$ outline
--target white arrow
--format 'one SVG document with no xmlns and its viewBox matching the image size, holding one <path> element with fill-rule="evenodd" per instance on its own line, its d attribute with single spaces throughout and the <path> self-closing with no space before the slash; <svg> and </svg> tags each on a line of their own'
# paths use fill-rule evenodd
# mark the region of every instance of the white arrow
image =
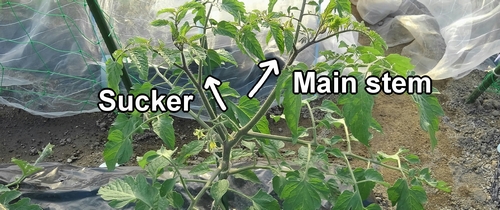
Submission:
<svg viewBox="0 0 500 210">
<path fill-rule="evenodd" d="M 208 76 L 205 80 L 203 87 L 205 90 L 209 90 L 210 89 L 217 102 L 219 106 L 222 111 L 226 111 L 227 109 L 226 105 L 221 97 L 221 95 L 217 87 L 221 85 L 221 81 L 218 79 L 214 77 L 210 76 Z"/>
<path fill-rule="evenodd" d="M 261 89 L 263 85 L 267 80 L 272 72 L 277 76 L 280 74 L 280 71 L 277 59 L 273 58 L 261 62 L 257 65 L 262 69 L 266 68 L 266 69 L 264 73 L 259 80 L 247 95 L 251 100 L 260 89 Z"/>
</svg>

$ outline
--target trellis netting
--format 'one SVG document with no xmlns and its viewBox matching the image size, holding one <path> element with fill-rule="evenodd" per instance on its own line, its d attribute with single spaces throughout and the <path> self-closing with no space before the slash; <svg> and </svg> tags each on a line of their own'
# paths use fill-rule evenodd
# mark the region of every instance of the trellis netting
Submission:
<svg viewBox="0 0 500 210">
<path fill-rule="evenodd" d="M 82 0 L 62 1 L 56 0 L 52 1 L 24 0 L 10 1 L 2 0 L 0 6 L 0 103 L 24 109 L 33 114 L 48 117 L 63 117 L 88 112 L 97 112 L 97 93 L 106 86 L 105 61 L 110 54 L 106 48 L 86 3 Z M 491 56 L 500 51 L 500 26 L 497 22 L 500 14 L 499 1 L 481 1 L 465 0 L 457 1 L 443 0 L 439 1 L 423 0 L 354 0 L 362 17 L 374 29 L 381 34 L 390 46 L 408 44 L 403 50 L 402 54 L 410 57 L 415 65 L 417 74 L 426 74 L 435 79 L 458 78 L 465 75 Z M 180 6 L 187 1 L 131 0 L 99 0 L 100 7 L 106 15 L 110 26 L 117 41 L 123 45 L 130 38 L 137 36 L 171 42 L 167 27 L 150 27 L 150 22 L 156 18 L 156 12 L 163 8 Z M 228 66 L 214 70 L 213 75 L 219 79 L 226 81 L 242 95 L 246 95 L 260 77 L 262 71 L 249 59 L 245 59 L 230 40 L 223 37 L 218 38 L 210 37 L 209 41 L 210 47 L 229 49 L 238 62 L 238 67 Z M 298 61 L 312 64 L 319 59 L 318 52 L 327 49 L 339 52 L 337 40 L 333 38 L 311 47 L 298 56 Z M 257 34 L 268 57 L 277 57 L 283 60 L 274 43 L 265 44 L 266 31 Z M 267 10 L 267 3 L 248 0 L 243 0 L 246 10 L 258 9 Z M 278 1 L 275 9 L 286 11 L 289 6 L 300 7 L 302 1 Z M 217 20 L 232 20 L 231 16 L 217 7 L 212 10 L 211 17 Z M 340 38 L 349 44 L 357 44 L 358 33 L 343 33 Z M 258 99 L 267 96 L 274 81 L 270 80 L 258 94 Z M 307 16 L 305 24 L 313 28 L 318 23 L 317 19 Z M 190 108 L 195 111 L 201 109 L 199 101 L 195 101 Z M 160 92 L 165 93 L 169 91 L 169 87 L 160 86 Z M 178 112 L 176 116 L 189 117 L 186 113 Z M 131 72 L 134 81 L 138 78 Z M 193 29 L 192 34 L 199 33 Z"/>
</svg>

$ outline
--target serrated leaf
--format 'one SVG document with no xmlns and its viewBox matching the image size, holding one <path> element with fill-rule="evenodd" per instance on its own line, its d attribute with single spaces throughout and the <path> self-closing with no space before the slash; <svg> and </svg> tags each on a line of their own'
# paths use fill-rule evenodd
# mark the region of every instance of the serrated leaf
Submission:
<svg viewBox="0 0 500 210">
<path fill-rule="evenodd" d="M 149 164 L 146 165 L 145 169 L 148 173 L 153 179 L 154 180 L 156 180 L 157 177 L 163 173 L 164 168 L 171 164 L 170 163 L 168 159 L 166 157 L 162 156 L 158 156 L 150 161 Z"/>
<path fill-rule="evenodd" d="M 427 201 L 427 196 L 425 191 L 422 186 L 413 186 L 409 187 L 405 179 L 398 179 L 393 187 L 389 188 L 387 191 L 389 199 L 394 207 L 397 203 L 397 210 L 424 210 L 424 205 Z"/>
<path fill-rule="evenodd" d="M 8 210 L 41 210 L 43 209 L 39 206 L 35 204 L 30 204 L 31 200 L 28 198 L 21 198 L 20 200 L 15 203 L 5 206 L 2 206 L 4 205 L 0 203 L 0 209 L 2 209 L 2 207 L 6 208 Z"/>
<path fill-rule="evenodd" d="M 250 117 L 254 116 L 257 111 L 258 111 L 260 106 L 261 106 L 259 101 L 255 98 L 250 99 L 246 96 L 242 96 L 239 101 L 238 108 L 240 112 L 237 112 L 236 114 L 240 120 L 241 124 L 245 125 L 250 121 Z M 269 123 L 266 117 L 267 116 L 262 116 L 253 129 L 254 131 L 266 134 L 270 134 Z M 239 117 L 243 117 L 244 121 Z"/>
<path fill-rule="evenodd" d="M 407 57 L 396 54 L 389 54 L 385 59 L 388 63 L 392 65 L 392 70 L 394 70 L 397 74 L 402 76 L 405 77 L 407 76 L 407 72 L 414 69 L 416 67 L 412 64 L 411 63 L 411 59 Z"/>
<path fill-rule="evenodd" d="M 117 62 L 111 59 L 108 59 L 106 63 L 107 84 L 109 88 L 110 88 L 117 94 L 119 94 L 119 85 L 121 81 L 121 77 L 123 73 L 122 71 L 123 65 L 121 62 Z"/>
<path fill-rule="evenodd" d="M 205 174 L 211 171 L 211 169 L 210 169 L 208 164 L 206 163 L 202 163 L 198 164 L 189 171 L 189 174 L 194 175 L 200 175 Z"/>
<path fill-rule="evenodd" d="M 105 200 L 109 201 L 109 205 L 115 208 L 122 208 L 130 202 L 139 201 L 151 208 L 155 206 L 155 201 L 158 197 L 158 190 L 150 185 L 142 174 L 138 174 L 135 179 L 131 176 L 127 176 L 122 180 L 115 180 L 100 188 L 98 194 Z"/>
<path fill-rule="evenodd" d="M 200 152 L 202 151 L 205 145 L 205 141 L 195 140 L 193 141 L 192 141 L 187 144 L 183 145 L 183 146 L 176 160 L 177 160 L 178 163 L 184 163 L 188 158 L 192 156 L 196 156 Z"/>
<path fill-rule="evenodd" d="M 143 121 L 141 117 L 135 116 L 129 116 L 123 113 L 119 113 L 111 127 L 108 136 L 108 141 L 105 145 L 104 151 L 103 153 L 107 168 L 111 171 L 114 170 L 116 163 L 121 164 L 128 162 L 132 156 L 133 152 L 132 145 L 132 137 L 135 133 L 139 133 L 143 131 Z"/>
<path fill-rule="evenodd" d="M 221 97 L 225 98 L 228 97 L 240 98 L 241 97 L 240 95 L 234 88 L 230 87 L 230 83 L 228 82 L 223 82 L 218 88 L 218 89 L 220 93 Z"/>
<path fill-rule="evenodd" d="M 408 154 L 410 155 L 407 155 L 404 157 L 408 162 L 412 164 L 416 164 L 420 163 L 420 160 L 418 156 L 413 154 Z"/>
<path fill-rule="evenodd" d="M 142 47 L 136 47 L 138 48 L 134 48 L 128 52 L 128 58 L 130 58 L 132 62 L 130 67 L 132 68 L 130 69 L 139 73 L 139 78 L 144 81 L 148 80 L 149 72 L 149 64 L 147 54 L 147 49 Z"/>
<path fill-rule="evenodd" d="M 359 193 L 356 193 L 346 190 L 341 193 L 341 194 L 337 199 L 337 200 L 332 210 L 343 210 L 347 209 L 354 210 L 363 210 L 364 208 L 361 197 L 360 197 Z"/>
<path fill-rule="evenodd" d="M 275 40 L 277 46 L 281 54 L 283 54 L 284 50 L 285 50 L 284 47 L 285 44 L 283 31 L 280 24 L 276 22 L 271 22 L 269 23 L 271 31 L 270 29 L 270 31 L 272 35 Z"/>
<path fill-rule="evenodd" d="M 8 206 L 10 202 L 14 200 L 20 196 L 21 196 L 22 193 L 18 191 L 12 190 L 14 191 L 7 191 L 0 194 L 0 204 L 7 206 Z"/>
<path fill-rule="evenodd" d="M 439 129 L 439 117 L 444 116 L 444 112 L 436 96 L 435 95 L 421 94 L 413 94 L 411 95 L 416 105 L 417 103 L 420 119 L 420 126 L 424 131 L 428 132 L 431 140 L 431 149 L 434 149 L 437 144 L 437 139 L 435 134 Z"/>
<path fill-rule="evenodd" d="M 26 161 L 14 158 L 12 158 L 11 162 L 15 163 L 21 170 L 23 175 L 27 177 L 30 176 L 35 173 L 43 169 L 43 168 L 32 165 Z"/>
<path fill-rule="evenodd" d="M 293 91 L 293 83 L 287 83 L 284 90 L 283 97 L 284 95 L 283 104 L 283 109 L 284 107 L 283 113 L 285 116 L 285 120 L 290 131 L 292 136 L 292 141 L 294 144 L 297 142 L 299 135 L 298 125 L 299 125 L 301 109 L 302 105 L 301 101 L 301 95 L 299 94 L 294 94 Z"/>
<path fill-rule="evenodd" d="M 109 201 L 109 205 L 114 208 L 122 208 L 128 204 L 129 203 L 135 201 L 136 198 L 133 191 L 131 186 L 125 181 L 121 179 L 116 179 L 118 180 L 114 180 L 103 186 L 98 190 L 98 196 L 99 194 L 103 200 Z"/>
<path fill-rule="evenodd" d="M 145 153 L 143 157 L 141 157 L 138 161 L 138 165 L 142 168 L 144 169 L 145 167 L 149 162 L 149 161 L 158 156 L 159 155 L 155 152 L 157 151 L 149 151 Z"/>
<path fill-rule="evenodd" d="M 240 41 L 248 52 L 257 57 L 257 59 L 262 60 L 266 60 L 265 57 L 264 53 L 255 33 L 250 30 L 252 29 L 248 28 L 244 28 L 241 33 Z"/>
<path fill-rule="evenodd" d="M 288 53 L 289 53 L 293 50 L 294 42 L 294 32 L 293 28 L 285 28 L 284 33 L 284 40 L 285 48 L 287 52 Z"/>
<path fill-rule="evenodd" d="M 245 8 L 244 3 L 237 0 L 222 0 L 221 4 L 221 8 L 226 11 L 233 16 L 235 20 L 240 20 L 246 12 Z"/>
<path fill-rule="evenodd" d="M 213 184 L 210 190 L 210 194 L 212 198 L 216 201 L 219 201 L 227 191 L 229 188 L 229 184 L 228 180 L 224 179 L 218 181 Z"/>
<path fill-rule="evenodd" d="M 121 162 L 119 160 L 120 158 L 123 162 L 125 159 L 124 157 L 132 156 L 132 147 L 130 142 L 127 141 L 130 141 L 125 139 L 124 140 L 122 131 L 118 130 L 115 130 L 108 134 L 108 141 L 105 145 L 104 153 L 103 154 L 108 170 L 113 171 L 117 162 Z"/>
<path fill-rule="evenodd" d="M 371 124 L 371 128 L 375 129 L 377 132 L 383 133 L 382 127 L 381 126 L 375 118 L 372 118 Z"/>
<path fill-rule="evenodd" d="M 250 209 L 257 210 L 279 210 L 280 208 L 278 201 L 268 194 L 262 191 L 262 189 L 258 189 L 260 190 L 254 195 L 251 198 L 253 205 Z"/>
<path fill-rule="evenodd" d="M 160 116 L 156 117 L 157 119 L 152 121 L 152 128 L 153 130 L 160 138 L 166 144 L 167 148 L 172 149 L 175 147 L 175 133 L 173 125 L 173 118 L 171 117 L 167 114 L 163 114 Z"/>
<path fill-rule="evenodd" d="M 233 175 L 237 178 L 238 178 L 253 182 L 254 183 L 261 183 L 260 179 L 257 176 L 254 171 L 250 170 L 245 170 L 235 174 Z"/>
<path fill-rule="evenodd" d="M 224 49 L 216 49 L 218 50 L 214 50 L 219 54 L 219 58 L 220 58 L 222 62 L 226 62 L 235 65 L 235 67 L 238 67 L 238 63 L 237 62 L 234 58 L 231 53 Z"/>
<path fill-rule="evenodd" d="M 150 96 L 151 90 L 153 87 L 152 83 L 146 82 L 141 84 L 139 83 L 134 83 L 133 87 L 131 88 L 130 93 L 131 94 L 135 96 L 137 96 L 140 94 L 142 94 Z"/>
<path fill-rule="evenodd" d="M 319 183 L 317 182 L 309 182 L 305 180 L 299 181 L 287 181 L 283 187 L 280 197 L 284 200 L 283 205 L 283 209 L 318 209 L 321 205 L 321 197 L 318 192 L 318 188 L 326 188 L 321 179 Z"/>
<path fill-rule="evenodd" d="M 213 28 L 213 32 L 217 35 L 217 34 L 230 37 L 234 39 L 236 36 L 238 32 L 238 30 L 235 26 L 230 23 L 226 21 L 221 21 L 217 23 L 217 27 Z"/>
<path fill-rule="evenodd" d="M 336 113 L 340 115 L 342 114 L 341 110 L 338 107 L 333 101 L 329 100 L 323 100 L 321 106 L 319 108 L 323 111 L 332 113 Z"/>
<path fill-rule="evenodd" d="M 349 93 L 345 95 L 341 95 L 338 101 L 339 105 L 343 105 L 342 110 L 346 125 L 352 133 L 355 138 L 365 145 L 369 147 L 369 141 L 373 135 L 368 131 L 371 126 L 372 118 L 372 111 L 374 103 L 374 96 L 363 90 L 366 84 L 365 85 L 363 74 L 357 72 L 356 76 L 358 83 L 358 89 L 359 91 L 355 94 Z"/>
</svg>

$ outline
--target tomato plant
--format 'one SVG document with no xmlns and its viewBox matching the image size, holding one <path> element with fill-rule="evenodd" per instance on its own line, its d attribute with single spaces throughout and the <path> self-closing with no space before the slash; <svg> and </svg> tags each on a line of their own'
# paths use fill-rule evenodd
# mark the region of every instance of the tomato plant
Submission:
<svg viewBox="0 0 500 210">
<path fill-rule="evenodd" d="M 228 192 L 239 194 L 250 201 L 253 209 L 319 209 L 323 200 L 327 201 L 336 209 L 381 209 L 377 204 L 363 205 L 375 186 L 380 185 L 387 188 L 388 198 L 398 209 L 423 209 L 427 199 L 424 184 L 449 192 L 449 188 L 444 182 L 433 179 L 429 169 L 418 167 L 419 157 L 402 148 L 395 154 L 378 153 L 370 157 L 355 154 L 351 149 L 353 144 L 361 144 L 369 148 L 373 130 L 381 132 L 382 128 L 372 116 L 375 95 L 362 90 L 366 87 L 365 79 L 370 76 L 380 76 L 385 73 L 406 78 L 413 75 L 413 66 L 408 58 L 395 54 L 385 56 L 386 44 L 378 34 L 351 18 L 350 0 L 312 1 L 303 0 L 301 8 L 289 7 L 287 11 L 274 11 L 277 0 L 269 0 L 266 10 L 246 11 L 244 3 L 237 0 L 207 1 L 190 1 L 179 7 L 162 9 L 157 13 L 169 17 L 152 20 L 151 25 L 164 28 L 174 46 L 169 47 L 165 42 L 138 37 L 131 39 L 126 47 L 113 52 L 113 59 L 107 61 L 108 86 L 118 94 L 122 67 L 127 58 L 131 61 L 131 71 L 137 72 L 142 82 L 135 83 L 129 94 L 136 96 L 150 94 L 152 89 L 160 85 L 168 85 L 171 89 L 170 93 L 180 95 L 190 90 L 200 98 L 210 120 L 203 120 L 198 112 L 188 111 L 201 127 L 194 133 L 199 137 L 179 148 L 175 148 L 174 121 L 170 112 L 155 111 L 119 113 L 110 131 L 103 155 L 109 170 L 115 170 L 115 164 L 127 163 L 133 155 L 132 141 L 133 135 L 150 128 L 163 140 L 163 146 L 156 151 L 149 151 L 139 158 L 137 163 L 146 173 L 112 181 L 99 189 L 99 194 L 113 207 L 120 208 L 130 203 L 135 203 L 137 209 L 154 209 L 181 208 L 186 202 L 180 194 L 174 190 L 174 184 L 179 183 L 185 188 L 188 196 L 189 209 L 194 209 L 207 190 L 214 200 L 214 207 L 225 209 L 231 208 L 225 198 Z M 262 101 L 240 94 L 227 82 L 222 82 L 217 89 L 225 101 L 225 111 L 218 111 L 215 102 L 218 95 L 204 85 L 211 72 L 217 67 L 232 65 L 236 68 L 237 61 L 226 49 L 210 49 L 208 36 L 229 38 L 242 53 L 252 59 L 256 64 L 267 59 L 262 46 L 273 40 L 282 58 L 287 58 L 279 68 L 279 75 L 276 84 L 266 99 Z M 293 93 L 293 72 L 310 71 L 331 76 L 335 70 L 357 79 L 359 92 L 341 94 L 337 101 L 323 100 L 318 108 L 311 106 L 311 101 L 318 100 L 318 95 Z M 312 65 L 301 62 L 295 62 L 299 54 L 315 44 L 352 31 L 368 36 L 372 40 L 369 46 L 348 45 L 340 39 L 339 48 L 345 49 L 343 54 L 326 49 L 320 53 L 325 59 Z M 418 106 L 421 128 L 428 132 L 432 148 L 438 143 L 435 134 L 439 127 L 439 117 L 443 115 L 443 111 L 435 95 L 438 91 L 433 88 L 433 94 L 409 94 Z M 260 191 L 252 195 L 247 195 L 232 188 L 226 178 L 236 176 L 257 182 L 253 169 L 268 169 L 273 172 L 272 187 L 277 197 Z M 205 147 L 212 156 L 190 170 L 190 174 L 210 174 L 209 180 L 197 180 L 205 185 L 196 195 L 187 190 L 188 183 L 197 181 L 186 179 L 179 170 L 185 168 L 188 157 L 198 155 Z M 291 136 L 270 135 L 268 112 L 274 103 L 283 108 L 283 116 L 272 116 L 276 120 L 284 120 L 291 132 Z M 387 183 L 378 171 L 371 168 L 371 163 L 401 172 L 401 178 L 394 183 Z M 242 156 L 257 157 L 264 156 L 268 164 L 257 162 L 248 167 L 238 168 L 229 164 Z M 326 114 L 318 120 L 310 114 L 311 126 L 306 128 L 298 125 L 303 106 L 311 113 L 316 109 Z M 218 7 L 233 16 L 233 21 L 212 19 L 210 13 Z M 301 145 L 292 158 L 283 158 L 285 142 Z M 154 67 L 155 75 L 165 81 L 161 84 L 154 84 L 149 76 L 153 61 L 159 61 L 164 70 Z M 301 22 L 305 16 L 314 16 L 320 19 L 318 28 L 309 28 Z M 340 128 L 344 131 L 325 138 L 317 135 L 318 129 Z M 354 159 L 366 161 L 370 167 L 357 169 L 351 165 Z M 256 37 L 257 32 L 268 32 L 266 43 L 261 43 Z M 177 85 L 180 76 L 188 77 L 190 87 Z M 164 180 L 157 179 L 165 170 L 174 173 L 171 178 Z M 340 190 L 339 184 L 351 185 L 352 190 Z M 204 32 L 192 35 L 188 32 L 200 29 Z M 342 161 L 342 166 L 331 164 L 332 160 Z M 312 135 L 312 140 L 304 140 L 307 135 Z M 346 145 L 346 149 L 341 149 L 340 144 Z M 213 164 L 217 164 L 217 168 L 209 168 Z M 327 5 L 323 10 L 319 5 Z"/>
</svg>

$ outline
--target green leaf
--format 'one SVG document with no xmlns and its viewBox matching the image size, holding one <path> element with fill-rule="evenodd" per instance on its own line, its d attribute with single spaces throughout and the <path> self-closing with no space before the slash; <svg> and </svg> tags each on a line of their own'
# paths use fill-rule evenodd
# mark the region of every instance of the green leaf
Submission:
<svg viewBox="0 0 500 210">
<path fill-rule="evenodd" d="M 281 54 L 283 54 L 284 50 L 284 36 L 282 28 L 281 30 L 281 25 L 277 22 L 269 22 L 270 27 L 272 35 L 275 40 L 277 46 Z"/>
<path fill-rule="evenodd" d="M 392 65 L 392 70 L 399 75 L 405 77 L 407 76 L 407 72 L 415 68 L 416 67 L 412 64 L 411 63 L 411 59 L 407 57 L 401 55 L 395 54 L 389 54 L 385 59 L 388 63 Z"/>
<path fill-rule="evenodd" d="M 371 124 L 371 128 L 375 129 L 376 131 L 382 133 L 383 131 L 381 126 L 375 118 L 372 118 Z"/>
<path fill-rule="evenodd" d="M 176 12 L 176 9 L 174 8 L 163 8 L 165 9 L 161 9 L 157 12 L 157 16 L 158 15 L 165 13 L 170 13 L 172 14 Z"/>
<path fill-rule="evenodd" d="M 9 203 L 17 198 L 22 195 L 22 193 L 18 191 L 8 191 L 1 194 L 0 195 L 0 204 L 4 205 L 8 205 Z"/>
<path fill-rule="evenodd" d="M 41 210 L 43 209 L 39 206 L 35 204 L 30 204 L 31 200 L 28 198 L 21 198 L 20 200 L 15 203 L 8 205 L 4 206 L 4 205 L 0 203 L 0 209 L 3 207 L 9 210 Z"/>
<path fill-rule="evenodd" d="M 435 95 L 421 94 L 411 94 L 412 97 L 418 107 L 420 118 L 420 127 L 425 131 L 429 133 L 431 140 L 431 148 L 434 149 L 437 144 L 437 139 L 434 133 L 439 130 L 439 117 L 444 116 L 444 112 L 436 96 Z"/>
<path fill-rule="evenodd" d="M 130 91 L 130 94 L 133 94 L 135 96 L 139 96 L 137 95 L 142 94 L 150 96 L 151 90 L 153 87 L 152 83 L 146 82 L 141 84 L 139 83 L 134 83 L 134 84 Z"/>
<path fill-rule="evenodd" d="M 43 169 L 43 168 L 32 165 L 26 161 L 14 158 L 12 158 L 11 162 L 15 163 L 21 170 L 23 175 L 26 177 L 30 176 L 35 173 Z"/>
<path fill-rule="evenodd" d="M 251 198 L 253 205 L 250 209 L 255 210 L 279 210 L 280 208 L 278 201 L 275 199 L 270 195 L 262 191 L 262 189 L 258 189 L 260 190 L 254 195 Z"/>
<path fill-rule="evenodd" d="M 284 93 L 283 106 L 284 110 L 283 112 L 285 116 L 285 120 L 291 132 L 292 138 L 294 145 L 297 141 L 299 136 L 298 124 L 299 125 L 301 109 L 302 105 L 301 100 L 302 102 L 301 95 L 299 94 L 294 94 L 293 91 L 293 83 L 286 83 L 286 88 L 285 86 Z"/>
<path fill-rule="evenodd" d="M 156 27 L 165 26 L 170 24 L 170 21 L 163 19 L 158 19 L 156 20 L 155 20 L 150 23 L 151 25 Z"/>
<path fill-rule="evenodd" d="M 240 119 L 241 125 L 245 125 L 250 121 L 250 117 L 253 117 L 257 112 L 261 106 L 259 101 L 255 98 L 250 99 L 246 96 L 244 96 L 240 98 L 238 107 L 240 112 L 242 113 L 236 113 L 239 119 Z M 262 116 L 253 129 L 254 131 L 259 132 L 266 134 L 270 134 L 269 123 L 266 117 L 267 116 Z M 242 117 L 244 118 L 239 118 Z M 241 120 L 244 119 L 243 121 Z"/>
<path fill-rule="evenodd" d="M 227 191 L 229 188 L 229 184 L 228 180 L 224 179 L 218 181 L 213 184 L 210 190 L 210 193 L 212 197 L 215 201 L 219 201 Z"/>
<path fill-rule="evenodd" d="M 119 113 L 115 120 L 110 129 L 108 136 L 108 141 L 105 145 L 104 151 L 103 153 L 107 168 L 111 171 L 114 170 L 116 163 L 121 164 L 128 162 L 132 156 L 133 152 L 132 147 L 132 138 L 133 134 L 140 133 L 143 131 L 144 127 L 143 123 L 143 119 L 137 116 L 129 116 L 123 113 Z"/>
<path fill-rule="evenodd" d="M 177 180 L 177 178 L 169 178 L 171 179 L 166 179 L 162 184 L 160 188 L 160 196 L 163 197 L 172 192 L 174 188 L 175 184 Z"/>
<path fill-rule="evenodd" d="M 183 145 L 183 146 L 176 160 L 179 163 L 184 163 L 189 157 L 198 155 L 203 149 L 205 145 L 205 141 L 195 140 L 193 141 L 192 141 L 187 144 Z"/>
<path fill-rule="evenodd" d="M 295 33 L 293 28 L 289 27 L 290 28 L 285 28 L 284 33 L 284 40 L 285 46 L 287 53 L 289 53 L 293 50 L 294 42 L 294 33 Z"/>
<path fill-rule="evenodd" d="M 124 140 L 122 131 L 118 130 L 113 130 L 115 131 L 110 132 L 108 136 L 108 141 L 105 145 L 104 153 L 104 157 L 108 170 L 113 171 L 117 162 L 121 162 L 118 160 L 121 159 L 121 161 L 125 161 L 125 157 L 129 157 L 129 159 L 132 155 L 132 147 L 131 142 L 127 142 L 130 140 Z"/>
<path fill-rule="evenodd" d="M 329 100 L 323 100 L 321 106 L 319 108 L 323 111 L 332 113 L 336 113 L 340 115 L 342 114 L 341 110 L 338 107 L 333 101 Z"/>
<path fill-rule="evenodd" d="M 182 208 L 184 204 L 184 200 L 182 196 L 182 195 L 176 192 L 172 192 L 173 207 L 178 209 L 182 209 Z"/>
<path fill-rule="evenodd" d="M 201 163 L 192 168 L 189 172 L 189 174 L 194 175 L 201 175 L 209 172 L 212 170 L 209 167 L 209 165 L 205 163 Z"/>
<path fill-rule="evenodd" d="M 244 3 L 237 0 L 222 0 L 221 8 L 226 11 L 233 16 L 235 20 L 241 20 L 246 12 L 245 8 Z"/>
<path fill-rule="evenodd" d="M 277 2 L 277 0 L 269 0 L 268 7 L 268 13 L 271 13 L 273 11 L 274 7 Z"/>
<path fill-rule="evenodd" d="M 240 95 L 234 88 L 230 87 L 230 83 L 228 82 L 223 82 L 218 88 L 219 91 L 222 98 L 231 97 L 238 98 L 242 97 Z"/>
<path fill-rule="evenodd" d="M 175 133 L 173 125 L 173 118 L 171 117 L 167 114 L 162 114 L 161 116 L 157 117 L 157 119 L 152 121 L 152 128 L 155 133 L 160 137 L 165 144 L 166 144 L 167 148 L 173 149 L 175 146 Z"/>
<path fill-rule="evenodd" d="M 249 169 L 250 170 L 245 170 L 235 174 L 233 175 L 237 178 L 238 178 L 253 182 L 254 183 L 261 183 L 261 182 L 255 173 L 255 172 Z"/>
<path fill-rule="evenodd" d="M 407 183 L 405 179 L 398 179 L 392 188 L 387 189 L 388 196 L 391 201 L 393 206 L 397 204 L 397 210 L 424 210 L 424 205 L 427 201 L 427 196 L 425 191 L 422 186 L 415 185 L 410 188 Z"/>
<path fill-rule="evenodd" d="M 346 190 L 341 193 L 342 194 L 338 197 L 337 201 L 332 209 L 333 210 L 343 210 L 347 209 L 354 210 L 362 210 L 364 209 L 363 205 L 362 200 L 359 193 L 356 193 Z"/>
<path fill-rule="evenodd" d="M 413 154 L 408 154 L 410 155 L 407 155 L 404 157 L 408 162 L 412 164 L 416 164 L 420 163 L 420 160 L 418 156 Z"/>
<path fill-rule="evenodd" d="M 147 49 L 143 47 L 138 47 L 133 49 L 128 52 L 128 56 L 131 60 L 132 61 L 131 66 L 131 70 L 136 71 L 139 73 L 139 78 L 144 81 L 148 80 L 149 72 L 149 66 L 147 54 Z"/>
<path fill-rule="evenodd" d="M 152 159 L 157 157 L 159 155 L 155 152 L 157 151 L 149 151 L 145 153 L 143 157 L 141 157 L 138 161 L 138 165 L 142 168 L 144 169 L 145 167 Z"/>
<path fill-rule="evenodd" d="M 235 26 L 230 23 L 226 21 L 220 21 L 219 23 L 218 21 L 217 27 L 214 28 L 213 31 L 215 35 L 221 35 L 230 37 L 234 39 L 237 35 L 238 34 L 238 30 Z"/>
<path fill-rule="evenodd" d="M 122 180 L 115 180 L 104 186 L 99 189 L 98 194 L 105 200 L 110 201 L 109 205 L 115 208 L 123 208 L 127 204 L 131 202 L 138 201 L 142 202 L 146 206 L 151 208 L 155 206 L 156 199 L 158 199 L 159 192 L 156 188 L 150 185 L 147 181 L 145 176 L 141 174 L 138 174 L 135 179 L 131 176 L 127 176 Z"/>
<path fill-rule="evenodd" d="M 264 53 L 255 33 L 250 30 L 252 29 L 248 27 L 244 27 L 242 31 L 242 36 L 241 34 L 240 42 L 244 44 L 243 45 L 251 54 L 255 56 L 260 60 L 266 60 Z"/>
<path fill-rule="evenodd" d="M 108 59 L 106 63 L 107 83 L 108 87 L 111 88 L 117 95 L 120 91 L 119 90 L 119 85 L 121 81 L 121 77 L 123 73 L 122 71 L 123 65 L 121 61 L 117 62 L 111 59 Z"/>
<path fill-rule="evenodd" d="M 407 57 L 396 54 L 389 54 L 385 59 L 388 63 L 392 65 L 392 70 L 394 70 L 397 74 L 402 76 L 405 77 L 407 76 L 407 72 L 414 69 L 416 67 L 415 66 L 411 64 L 411 59 Z"/>
<path fill-rule="evenodd" d="M 338 103 L 343 106 L 343 115 L 345 119 L 345 123 L 352 133 L 355 138 L 365 145 L 369 147 L 369 141 L 373 135 L 368 131 L 372 124 L 372 111 L 374 103 L 374 96 L 365 91 L 364 90 L 365 84 L 363 74 L 357 72 L 355 73 L 358 83 L 358 90 L 357 94 L 350 93 L 343 95 L 339 98 Z"/>
<path fill-rule="evenodd" d="M 298 181 L 287 181 L 283 187 L 280 197 L 284 200 L 283 205 L 283 209 L 318 209 L 321 205 L 321 197 L 318 192 L 318 188 L 326 188 L 326 187 L 321 179 L 318 184 L 318 182 L 309 182 L 305 180 Z"/>
<path fill-rule="evenodd" d="M 219 49 L 215 50 L 218 54 L 222 62 L 226 62 L 235 65 L 235 67 L 238 67 L 238 63 L 237 62 L 234 58 L 231 53 L 230 53 L 224 49 Z"/>
</svg>

